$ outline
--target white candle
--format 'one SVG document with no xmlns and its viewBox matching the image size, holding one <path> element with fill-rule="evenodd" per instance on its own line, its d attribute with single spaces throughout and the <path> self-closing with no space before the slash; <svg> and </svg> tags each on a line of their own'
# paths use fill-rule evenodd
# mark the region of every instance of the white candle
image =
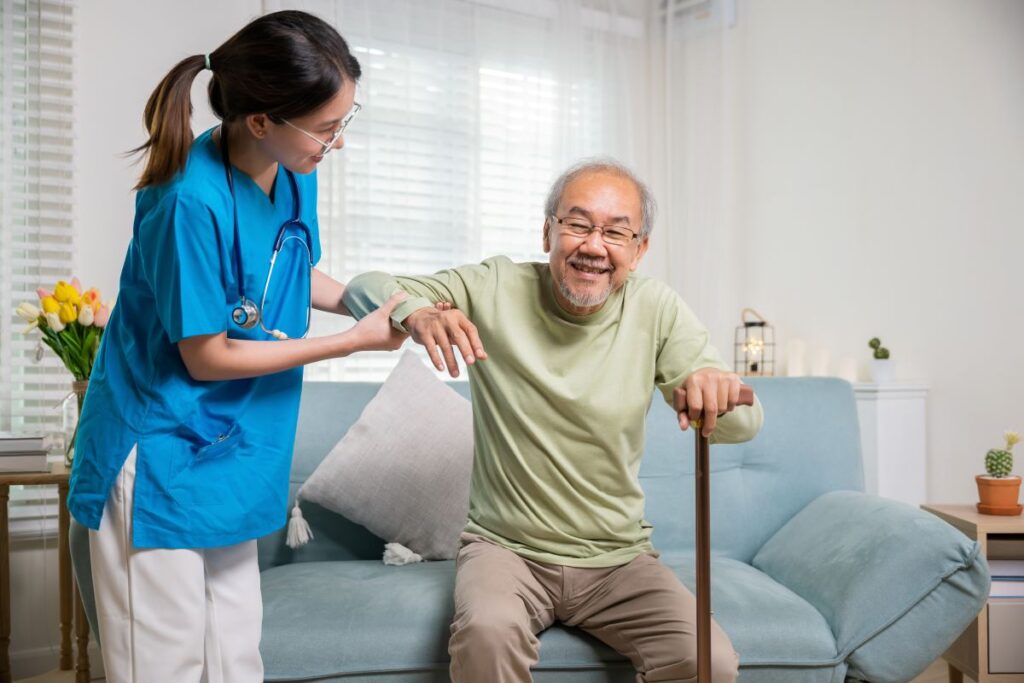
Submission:
<svg viewBox="0 0 1024 683">
<path fill-rule="evenodd" d="M 804 359 L 805 343 L 801 339 L 795 338 L 789 341 L 787 345 L 787 376 L 796 377 L 805 376 Z"/>
<path fill-rule="evenodd" d="M 812 366 L 812 376 L 829 376 L 829 351 L 824 348 L 817 348 L 814 354 Z"/>
<path fill-rule="evenodd" d="M 857 362 L 856 358 L 849 356 L 845 356 L 840 360 L 837 373 L 839 377 L 851 383 L 855 383 L 858 381 L 857 376 Z"/>
</svg>

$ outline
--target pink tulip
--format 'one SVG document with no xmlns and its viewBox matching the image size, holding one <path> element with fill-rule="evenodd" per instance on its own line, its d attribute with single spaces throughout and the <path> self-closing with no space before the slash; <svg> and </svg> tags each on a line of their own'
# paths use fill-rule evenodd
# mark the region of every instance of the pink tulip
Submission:
<svg viewBox="0 0 1024 683">
<path fill-rule="evenodd" d="M 53 293 L 40 287 L 36 291 L 40 301 L 48 297 L 52 297 Z"/>
<path fill-rule="evenodd" d="M 74 275 L 71 279 L 70 283 L 80 294 L 82 291 L 82 286 L 78 277 Z"/>
<path fill-rule="evenodd" d="M 111 312 L 110 306 L 104 303 L 95 314 L 94 319 L 94 325 L 99 328 L 105 328 L 109 320 Z"/>
</svg>

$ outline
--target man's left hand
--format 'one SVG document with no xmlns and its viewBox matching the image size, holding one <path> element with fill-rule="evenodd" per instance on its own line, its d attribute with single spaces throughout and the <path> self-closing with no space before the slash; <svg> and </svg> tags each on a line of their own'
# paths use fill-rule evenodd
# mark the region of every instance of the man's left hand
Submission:
<svg viewBox="0 0 1024 683">
<path fill-rule="evenodd" d="M 674 407 L 677 412 L 680 428 L 685 431 L 691 423 L 699 418 L 704 417 L 701 431 L 704 436 L 710 436 L 716 425 L 717 418 L 734 410 L 738 402 L 742 383 L 738 374 L 713 368 L 704 368 L 691 374 L 681 387 L 677 387 L 674 392 Z"/>
</svg>

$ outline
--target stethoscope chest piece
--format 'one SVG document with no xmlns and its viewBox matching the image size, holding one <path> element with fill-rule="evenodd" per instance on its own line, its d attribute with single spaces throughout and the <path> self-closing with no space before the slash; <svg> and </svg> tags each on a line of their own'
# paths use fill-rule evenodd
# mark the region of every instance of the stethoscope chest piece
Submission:
<svg viewBox="0 0 1024 683">
<path fill-rule="evenodd" d="M 250 299 L 243 297 L 238 305 L 232 310 L 232 318 L 234 323 L 243 329 L 250 329 L 256 326 L 260 318 L 259 310 L 255 303 Z"/>
</svg>

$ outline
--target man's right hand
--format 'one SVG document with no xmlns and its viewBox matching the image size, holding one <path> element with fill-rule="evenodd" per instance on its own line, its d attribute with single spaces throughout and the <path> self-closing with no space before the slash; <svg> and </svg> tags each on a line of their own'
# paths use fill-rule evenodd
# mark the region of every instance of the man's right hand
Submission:
<svg viewBox="0 0 1024 683">
<path fill-rule="evenodd" d="M 458 309 L 442 311 L 440 306 L 433 308 L 421 308 L 406 317 L 403 323 L 410 333 L 414 341 L 424 346 L 438 371 L 444 371 L 446 364 L 451 377 L 458 377 L 458 366 L 452 346 L 458 347 L 467 364 L 472 365 L 478 359 L 484 361 L 487 357 L 475 325 Z"/>
</svg>

